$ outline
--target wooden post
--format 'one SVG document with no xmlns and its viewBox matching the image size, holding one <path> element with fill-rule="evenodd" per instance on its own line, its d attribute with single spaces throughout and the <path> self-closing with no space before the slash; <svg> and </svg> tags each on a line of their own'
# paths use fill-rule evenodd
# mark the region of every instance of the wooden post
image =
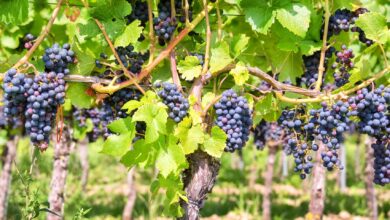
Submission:
<svg viewBox="0 0 390 220">
<path fill-rule="evenodd" d="M 322 142 L 318 142 L 319 147 L 318 151 L 316 153 L 316 162 L 313 169 L 312 174 L 313 176 L 312 181 L 312 185 L 310 199 L 309 208 L 309 212 L 307 215 L 307 219 L 315 220 L 319 220 L 322 219 L 324 207 L 325 193 L 325 169 L 322 164 L 321 153 L 324 149 L 324 146 Z"/>
<path fill-rule="evenodd" d="M 87 186 L 89 173 L 89 169 L 88 150 L 88 142 L 86 139 L 79 142 L 78 147 L 79 154 L 81 167 L 82 171 L 81 180 L 82 191 L 85 192 Z"/>
<path fill-rule="evenodd" d="M 64 128 L 60 142 L 54 144 L 54 157 L 53 170 L 50 188 L 51 190 L 49 196 L 49 208 L 53 213 L 49 212 L 47 216 L 47 220 L 59 220 L 63 219 L 62 215 L 64 210 L 64 194 L 66 182 L 67 172 L 69 157 L 71 146 L 71 142 L 69 130 L 70 129 Z"/>
<path fill-rule="evenodd" d="M 275 159 L 277 150 L 277 146 L 273 146 L 269 145 L 268 148 L 269 151 L 266 170 L 264 178 L 265 179 L 263 195 L 262 207 L 263 211 L 263 220 L 271 220 L 271 203 L 272 185 L 274 169 Z"/>
<path fill-rule="evenodd" d="M 7 144 L 6 144 L 3 157 L 4 159 L 2 166 L 2 171 L 0 175 L 0 220 L 4 220 L 7 219 L 7 212 L 8 198 L 9 192 L 12 176 L 12 164 L 15 159 L 17 150 L 17 146 L 18 138 L 13 138 L 15 139 L 8 140 Z"/>
<path fill-rule="evenodd" d="M 377 202 L 375 194 L 375 189 L 373 179 L 374 181 L 374 151 L 372 147 L 371 146 L 373 140 L 369 137 L 367 136 L 364 143 L 365 145 L 365 156 L 366 164 L 364 174 L 365 192 L 367 203 L 368 208 L 369 216 L 371 220 L 377 220 L 378 218 L 378 211 Z"/>
<path fill-rule="evenodd" d="M 136 199 L 136 195 L 135 176 L 135 169 L 133 166 L 128 173 L 127 178 L 127 201 L 123 211 L 123 220 L 130 220 L 132 219 L 132 215 Z"/>
</svg>

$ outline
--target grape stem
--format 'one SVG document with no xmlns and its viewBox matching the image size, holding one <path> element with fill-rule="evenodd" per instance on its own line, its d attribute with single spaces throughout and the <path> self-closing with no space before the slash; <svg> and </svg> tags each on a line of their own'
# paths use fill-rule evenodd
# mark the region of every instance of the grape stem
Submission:
<svg viewBox="0 0 390 220">
<path fill-rule="evenodd" d="M 202 71 L 202 75 L 203 75 L 207 72 L 210 58 L 211 37 L 212 35 L 210 26 L 208 9 L 207 4 L 207 0 L 203 0 L 204 7 L 204 11 L 206 24 L 206 43 L 205 50 L 204 63 Z"/>
<path fill-rule="evenodd" d="M 209 109 L 217 102 L 221 99 L 222 95 L 219 95 L 215 97 L 214 98 L 211 102 L 207 104 L 203 110 L 202 115 L 204 117 L 205 117 Z"/>
<path fill-rule="evenodd" d="M 27 52 L 27 53 L 12 67 L 16 69 L 27 62 L 30 58 L 34 52 L 42 42 L 49 33 L 52 26 L 59 12 L 63 0 L 58 0 L 57 4 L 54 10 L 48 23 L 44 29 L 36 40 L 32 46 Z"/>
<path fill-rule="evenodd" d="M 147 0 L 148 10 L 149 31 L 150 44 L 149 53 L 150 53 L 149 58 L 149 64 L 153 62 L 154 57 L 155 45 L 156 40 L 155 39 L 154 29 L 153 16 L 153 10 L 152 12 L 153 6 L 153 1 L 151 0 Z"/>
<path fill-rule="evenodd" d="M 107 93 L 111 94 L 121 89 L 141 81 L 150 74 L 153 69 L 161 62 L 168 57 L 170 53 L 183 39 L 188 33 L 194 29 L 197 24 L 202 20 L 205 15 L 204 10 L 198 14 L 198 16 L 190 23 L 167 45 L 166 49 L 161 52 L 152 62 L 142 69 L 138 77 L 130 79 L 121 83 L 111 86 L 104 86 L 100 84 L 93 84 L 92 87 L 94 90 L 100 93 Z M 209 11 L 213 8 L 212 4 L 208 5 Z"/>
<path fill-rule="evenodd" d="M 320 91 L 320 90 L 322 83 L 323 77 L 325 70 L 324 64 L 325 62 L 325 55 L 327 48 L 327 40 L 329 21 L 330 16 L 329 5 L 329 1 L 327 0 L 325 0 L 325 14 L 324 19 L 325 23 L 324 24 L 324 29 L 322 41 L 322 47 L 320 56 L 320 60 L 318 70 L 318 78 L 315 85 L 315 91 Z"/>
<path fill-rule="evenodd" d="M 175 56 L 175 52 L 173 49 L 170 54 L 170 64 L 173 83 L 175 84 L 178 89 L 178 90 L 182 92 L 182 87 L 180 81 L 179 75 L 178 74 L 176 60 Z"/>
<path fill-rule="evenodd" d="M 274 91 L 277 98 L 281 100 L 282 101 L 291 103 L 295 104 L 306 103 L 313 103 L 331 100 L 347 99 L 349 94 L 351 94 L 370 85 L 371 84 L 376 80 L 382 77 L 389 71 L 390 71 L 390 66 L 388 66 L 380 72 L 376 74 L 372 77 L 364 81 L 358 85 L 352 88 L 335 94 L 329 95 L 325 95 L 321 94 L 314 98 L 304 98 L 300 99 L 296 98 L 290 98 L 285 96 L 279 91 Z"/>
</svg>

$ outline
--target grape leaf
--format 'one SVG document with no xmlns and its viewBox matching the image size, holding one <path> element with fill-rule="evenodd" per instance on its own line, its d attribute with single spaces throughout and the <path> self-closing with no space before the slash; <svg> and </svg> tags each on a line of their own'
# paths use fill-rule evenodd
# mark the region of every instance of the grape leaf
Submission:
<svg viewBox="0 0 390 220">
<path fill-rule="evenodd" d="M 183 148 L 184 152 L 186 155 L 192 153 L 196 150 L 198 149 L 199 144 L 202 144 L 204 140 L 204 136 L 203 131 L 199 124 L 197 125 L 191 126 L 191 119 L 187 117 L 183 119 L 183 121 L 179 123 L 175 131 L 175 136 L 179 138 L 180 141 Z"/>
<path fill-rule="evenodd" d="M 252 29 L 260 33 L 265 34 L 266 34 L 271 26 L 274 22 L 276 14 L 273 7 L 270 7 L 266 1 L 241 0 L 241 6 L 243 11 L 245 15 L 246 21 L 251 25 Z"/>
<path fill-rule="evenodd" d="M 144 139 L 140 139 L 133 144 L 133 149 L 124 154 L 121 159 L 120 162 L 127 167 L 131 167 L 136 165 L 149 164 L 155 164 L 156 152 L 153 148 L 154 147 L 154 143 L 146 144 Z"/>
<path fill-rule="evenodd" d="M 143 121 L 147 124 L 145 135 L 145 143 L 149 143 L 153 142 L 157 140 L 160 134 L 165 134 L 166 130 L 166 126 L 168 114 L 167 115 L 166 109 L 161 106 L 153 104 L 146 104 L 137 109 L 132 118 L 134 122 L 135 121 Z"/>
<path fill-rule="evenodd" d="M 121 134 L 124 133 L 130 132 L 134 130 L 135 130 L 135 123 L 131 121 L 131 118 L 129 117 L 125 118 L 123 118 L 115 120 L 108 125 L 108 127 L 112 132 Z"/>
<path fill-rule="evenodd" d="M 310 12 L 306 7 L 306 6 L 299 4 L 294 4 L 290 5 L 287 5 L 289 6 L 277 10 L 277 14 L 276 17 L 281 24 L 286 28 L 295 34 L 301 37 L 305 37 L 307 31 L 309 27 L 310 21 Z"/>
<path fill-rule="evenodd" d="M 122 106 L 121 110 L 122 109 L 127 109 L 127 113 L 131 113 L 134 110 L 140 107 L 141 105 L 142 107 L 142 103 L 140 101 L 136 100 L 131 100 L 127 102 Z"/>
<path fill-rule="evenodd" d="M 101 34 L 101 33 L 97 25 L 93 19 L 89 19 L 86 24 L 84 24 L 80 23 L 79 26 L 80 35 L 82 36 L 86 36 L 88 38 L 92 38 L 97 36 L 95 35 Z"/>
<path fill-rule="evenodd" d="M 1 1 L 0 14 L 0 20 L 2 23 L 15 25 L 16 26 L 26 21 L 29 17 L 29 12 L 31 11 L 32 12 L 31 8 L 29 6 L 28 0 L 11 0 L 9 1 Z"/>
<path fill-rule="evenodd" d="M 177 138 L 172 135 L 169 135 L 166 139 L 165 143 L 159 142 L 160 145 L 158 146 L 160 150 L 158 155 L 157 157 L 156 166 L 164 177 L 166 177 L 171 173 L 180 173 L 181 170 L 187 166 L 187 164 L 185 156 L 183 149 L 178 146 L 180 145 L 177 145 Z"/>
<path fill-rule="evenodd" d="M 133 139 L 135 135 L 135 131 L 130 131 L 130 132 L 119 134 L 121 135 L 110 135 L 104 143 L 103 148 L 101 152 L 105 154 L 118 157 L 122 157 L 130 148 Z"/>
<path fill-rule="evenodd" d="M 125 0 L 107 0 L 105 1 L 100 1 L 96 2 L 98 3 L 95 7 L 91 9 L 91 16 L 98 19 L 103 21 L 110 20 L 114 18 L 119 19 L 123 19 L 125 16 L 130 14 L 132 10 L 130 3 L 129 3 Z"/>
<path fill-rule="evenodd" d="M 378 13 L 373 12 L 369 12 L 358 16 L 360 17 L 356 20 L 355 24 L 363 30 L 366 35 L 367 38 L 370 39 L 377 41 L 383 44 L 385 44 L 388 40 L 390 36 L 390 33 L 388 27 L 387 28 L 386 18 L 382 15 Z"/>
<path fill-rule="evenodd" d="M 231 44 L 232 50 L 233 54 L 234 52 L 235 57 L 239 56 L 247 47 L 249 42 L 250 37 L 244 34 L 238 34 L 233 37 L 233 40 Z"/>
<path fill-rule="evenodd" d="M 203 147 L 205 152 L 214 157 L 219 158 L 221 157 L 226 145 L 226 141 L 227 137 L 226 133 L 220 128 L 217 126 L 213 126 L 211 130 L 211 135 L 206 134 L 205 137 L 205 141 Z"/>
<path fill-rule="evenodd" d="M 238 62 L 234 69 L 231 70 L 230 73 L 234 78 L 235 83 L 240 86 L 244 84 L 249 78 L 249 72 L 244 63 L 240 62 Z"/>
<path fill-rule="evenodd" d="M 182 77 L 186 80 L 190 81 L 197 77 L 201 74 L 202 68 L 198 59 L 196 56 L 186 56 L 184 60 L 180 60 L 177 66 L 178 71 L 180 72 Z"/>
<path fill-rule="evenodd" d="M 115 43 L 115 47 L 122 46 L 124 47 L 130 45 L 128 44 L 133 44 L 137 42 L 139 37 L 140 37 L 143 29 L 143 28 L 140 24 L 142 23 L 138 20 L 136 20 L 131 23 L 132 24 L 127 25 L 123 33 L 116 38 Z"/>
<path fill-rule="evenodd" d="M 70 82 L 68 83 L 68 87 L 66 91 L 66 95 L 71 101 L 73 105 L 79 108 L 88 108 L 92 106 L 93 102 L 93 98 L 86 93 L 86 90 L 89 88 L 88 85 L 82 83 Z"/>
<path fill-rule="evenodd" d="M 210 72 L 212 73 L 221 70 L 233 61 L 229 53 L 229 45 L 225 41 L 221 43 L 216 47 L 211 49 L 211 53 L 212 55 L 210 61 Z"/>
</svg>

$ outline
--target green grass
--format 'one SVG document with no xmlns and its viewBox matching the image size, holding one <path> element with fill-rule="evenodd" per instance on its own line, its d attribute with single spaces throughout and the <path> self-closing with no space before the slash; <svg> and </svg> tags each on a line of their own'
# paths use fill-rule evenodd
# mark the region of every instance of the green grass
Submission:
<svg viewBox="0 0 390 220">
<path fill-rule="evenodd" d="M 81 175 L 79 159 L 75 152 L 71 155 L 67 180 L 65 214 L 66 219 L 70 219 L 81 209 L 91 209 L 86 217 L 90 219 L 121 219 L 122 210 L 126 202 L 125 192 L 127 169 L 121 165 L 113 158 L 99 153 L 100 149 L 99 145 L 90 145 L 89 150 L 90 169 L 88 186 L 86 191 L 82 192 L 80 181 Z M 246 213 L 256 219 L 261 219 L 262 197 L 259 190 L 248 189 L 248 179 L 251 165 L 256 164 L 258 175 L 257 184 L 263 184 L 262 174 L 265 168 L 267 157 L 267 150 L 262 152 L 247 147 L 243 152 L 244 170 L 233 168 L 232 163 L 238 158 L 238 154 L 225 154 L 221 161 L 222 167 L 213 192 L 205 203 L 201 213 L 204 218 L 212 215 L 225 216 L 232 212 L 238 214 Z M 280 159 L 280 153 L 278 153 L 275 163 L 274 185 L 291 186 L 296 191 L 297 195 L 289 193 L 283 190 L 273 191 L 272 196 L 272 219 L 292 219 L 305 216 L 309 202 L 310 182 L 302 182 L 299 177 L 290 170 L 287 178 L 281 178 Z M 342 211 L 346 211 L 353 215 L 364 216 L 368 213 L 364 193 L 353 193 L 345 194 L 339 191 L 332 174 L 328 172 L 326 188 L 325 214 L 336 214 Z M 135 218 L 153 219 L 161 215 L 164 193 L 152 198 L 148 189 L 154 175 L 154 171 L 137 169 L 136 180 L 139 191 L 137 197 L 134 213 Z M 41 203 L 47 202 L 47 197 L 50 187 L 53 151 L 50 147 L 45 153 L 39 155 L 33 171 L 33 182 L 31 186 L 31 190 L 38 190 L 38 198 Z M 23 185 L 20 180 L 18 172 L 14 169 L 8 214 L 10 219 L 21 219 L 22 209 L 25 204 L 23 192 Z M 364 183 L 356 176 L 355 163 L 356 137 L 351 137 L 347 142 L 347 183 L 350 190 L 364 192 Z M 17 168 L 22 173 L 30 169 L 31 161 L 31 151 L 27 141 L 22 141 L 18 149 Z M 390 202 L 381 200 L 377 203 L 383 220 L 390 209 Z M 361 168 L 364 168 L 364 155 L 363 147 L 360 147 L 360 154 Z M 377 187 L 378 193 L 388 192 L 389 188 Z M 225 189 L 231 189 L 236 193 L 225 193 Z M 45 213 L 41 213 L 38 219 L 45 219 Z M 290 168 L 293 161 L 289 161 Z"/>
</svg>

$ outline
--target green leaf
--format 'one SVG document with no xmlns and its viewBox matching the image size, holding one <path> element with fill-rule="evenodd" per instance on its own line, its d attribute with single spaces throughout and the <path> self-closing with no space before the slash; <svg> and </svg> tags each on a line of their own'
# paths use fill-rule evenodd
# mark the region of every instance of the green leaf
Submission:
<svg viewBox="0 0 390 220">
<path fill-rule="evenodd" d="M 310 12 L 306 7 L 306 6 L 299 4 L 294 4 L 292 5 L 287 6 L 289 7 L 282 8 L 277 10 L 277 14 L 276 17 L 281 24 L 286 28 L 295 34 L 301 37 L 305 37 L 307 31 L 309 27 L 310 21 Z"/>
<path fill-rule="evenodd" d="M 103 21 L 102 23 L 105 28 L 107 33 L 111 40 L 112 39 L 116 39 L 117 37 L 123 33 L 126 27 L 126 23 L 123 19 L 119 20 L 120 19 L 113 21 L 114 20 Z"/>
<path fill-rule="evenodd" d="M 366 35 L 367 38 L 370 39 L 374 40 L 383 44 L 385 44 L 388 40 L 390 36 L 390 34 L 389 30 L 387 26 L 386 18 L 382 15 L 378 13 L 374 12 L 369 12 L 358 16 L 360 17 L 356 20 L 355 24 L 363 30 Z"/>
<path fill-rule="evenodd" d="M 130 3 L 129 3 L 125 0 L 107 0 L 105 1 L 99 1 L 97 2 L 97 6 L 91 9 L 91 16 L 98 19 L 103 21 L 107 20 L 111 20 L 113 18 L 119 19 L 123 19 L 125 16 L 130 14 L 132 10 Z"/>
<path fill-rule="evenodd" d="M 118 135 L 110 135 L 104 143 L 103 148 L 101 152 L 105 154 L 118 157 L 122 157 L 128 150 L 129 152 L 132 142 L 132 141 L 135 135 L 135 134 L 136 133 L 133 131 L 125 133 Z"/>
<path fill-rule="evenodd" d="M 208 92 L 204 95 L 203 96 L 201 100 L 202 100 L 202 107 L 204 108 L 210 103 L 213 101 L 216 95 L 212 92 Z"/>
<path fill-rule="evenodd" d="M 89 19 L 86 24 L 79 24 L 80 35 L 82 36 L 86 36 L 88 38 L 93 38 L 100 34 L 102 34 L 101 33 L 97 25 L 93 19 Z"/>
<path fill-rule="evenodd" d="M 231 70 L 230 73 L 234 78 L 235 83 L 239 86 L 243 85 L 249 78 L 249 72 L 244 63 L 240 62 L 238 62 L 234 69 Z"/>
<path fill-rule="evenodd" d="M 160 151 L 157 157 L 156 166 L 164 177 L 167 177 L 170 173 L 174 173 L 179 174 L 182 169 L 186 167 L 187 164 L 184 152 L 182 148 L 177 145 L 177 138 L 172 135 L 169 135 L 165 143 L 163 143 L 160 147 Z"/>
<path fill-rule="evenodd" d="M 200 75 L 202 71 L 202 67 L 200 64 L 199 59 L 195 56 L 186 56 L 184 60 L 180 60 L 177 66 L 178 71 L 182 74 L 181 75 L 185 80 L 192 81 L 192 80 Z"/>
<path fill-rule="evenodd" d="M 90 74 L 95 67 L 95 60 L 94 53 L 88 48 L 88 44 L 82 44 L 84 45 L 76 44 L 76 43 L 72 45 L 72 50 L 76 53 L 77 59 L 77 64 L 75 65 L 71 65 L 70 70 L 71 74 L 87 75 L 91 75 Z"/>
<path fill-rule="evenodd" d="M 147 124 L 145 135 L 145 141 L 146 143 L 150 143 L 156 141 L 159 137 L 160 134 L 165 134 L 166 132 L 166 126 L 168 114 L 167 115 L 166 109 L 161 106 L 154 104 L 146 104 L 142 106 L 134 113 L 134 114 L 132 118 L 134 122 L 135 121 L 143 121 Z"/>
<path fill-rule="evenodd" d="M 279 107 L 278 103 L 279 103 L 278 99 L 275 98 L 272 93 L 268 93 L 265 97 L 256 103 L 254 109 L 254 113 L 253 124 L 257 124 L 263 119 L 267 120 L 268 121 L 275 121 L 275 119 L 279 114 Z"/>
<path fill-rule="evenodd" d="M 199 124 L 197 125 L 191 126 L 191 119 L 187 117 L 183 119 L 183 121 L 179 123 L 175 131 L 175 136 L 179 138 L 180 141 L 183 148 L 184 152 L 186 155 L 192 153 L 196 150 L 198 149 L 199 144 L 202 144 L 204 140 L 204 134 L 202 129 Z"/>
<path fill-rule="evenodd" d="M 301 76 L 303 72 L 303 63 L 302 56 L 298 53 L 288 52 L 290 53 L 287 53 L 279 54 L 279 61 L 276 56 L 272 59 L 277 63 L 277 67 L 278 71 L 276 72 L 280 72 L 279 79 L 281 81 L 287 80 L 291 80 L 291 82 L 295 82 L 296 78 Z"/>
<path fill-rule="evenodd" d="M 135 130 L 135 123 L 131 121 L 131 118 L 129 117 L 124 118 L 118 119 L 112 122 L 108 125 L 108 127 L 112 132 L 121 134 L 130 132 Z"/>
<path fill-rule="evenodd" d="M 131 113 L 134 110 L 140 107 L 141 105 L 142 107 L 142 103 L 140 101 L 136 100 L 131 100 L 127 102 L 122 106 L 121 110 L 122 109 L 127 109 L 127 113 Z"/>
<path fill-rule="evenodd" d="M 213 126 L 211 130 L 211 135 L 205 135 L 205 141 L 203 146 L 205 152 L 214 157 L 219 158 L 221 157 L 226 145 L 226 141 L 227 137 L 226 133 L 220 128 L 217 126 Z"/>
<path fill-rule="evenodd" d="M 245 18 L 247 22 L 251 25 L 252 29 L 258 32 L 263 34 L 267 34 L 268 31 L 271 26 L 274 22 L 276 14 L 273 7 L 269 5 L 267 1 L 242 0 L 241 2 L 241 6 L 243 10 L 243 14 L 245 14 Z"/>
<path fill-rule="evenodd" d="M 247 47 L 249 42 L 250 37 L 244 34 L 238 34 L 233 37 L 232 45 L 233 51 L 235 57 L 239 56 Z"/>
<path fill-rule="evenodd" d="M 127 25 L 123 33 L 116 38 L 115 43 L 115 47 L 122 46 L 124 47 L 130 45 L 128 44 L 133 44 L 137 42 L 142 32 L 143 28 L 140 24 L 142 23 L 138 20 L 136 20 L 131 23 L 132 24 Z"/>
<path fill-rule="evenodd" d="M 229 45 L 226 43 L 228 42 L 222 42 L 218 47 L 214 48 L 211 49 L 211 53 L 212 55 L 210 61 L 210 72 L 212 73 L 221 70 L 233 61 L 229 53 Z"/>
<path fill-rule="evenodd" d="M 133 149 L 129 151 L 121 158 L 120 162 L 127 167 L 131 167 L 133 166 L 147 163 L 148 164 L 154 164 L 155 160 L 155 155 L 156 151 L 152 148 L 154 143 L 148 144 L 146 144 L 144 139 L 140 139 L 133 144 Z"/>
<path fill-rule="evenodd" d="M 2 23 L 9 24 L 16 26 L 26 21 L 29 17 L 29 12 L 32 11 L 30 12 L 34 11 L 29 7 L 29 3 L 28 0 L 10 0 L 6 1 L 1 1 L 0 14 L 0 20 Z"/>
<path fill-rule="evenodd" d="M 68 87 L 66 91 L 66 95 L 71 101 L 73 105 L 79 108 L 88 108 L 92 106 L 93 102 L 93 98 L 86 93 L 86 90 L 89 88 L 88 85 L 87 85 L 83 83 L 69 82 L 68 85 Z"/>
</svg>

